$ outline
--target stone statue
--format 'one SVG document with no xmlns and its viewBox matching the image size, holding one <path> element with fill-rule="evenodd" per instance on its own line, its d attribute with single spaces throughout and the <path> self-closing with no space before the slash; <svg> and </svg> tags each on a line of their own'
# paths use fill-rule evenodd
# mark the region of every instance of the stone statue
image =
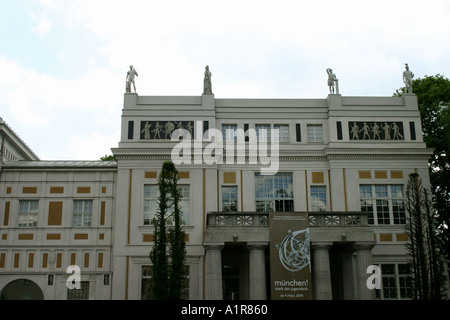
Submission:
<svg viewBox="0 0 450 320">
<path fill-rule="evenodd" d="M 209 70 L 209 66 L 206 66 L 204 76 L 204 90 L 203 94 L 206 95 L 212 95 L 212 85 L 211 78 L 212 74 Z"/>
<path fill-rule="evenodd" d="M 374 140 L 378 140 L 382 139 L 380 137 L 380 128 L 377 123 L 378 122 L 374 122 L 374 124 L 371 129 L 372 129 L 373 137 Z"/>
<path fill-rule="evenodd" d="M 130 69 L 127 73 L 126 80 L 126 92 L 131 92 L 131 82 L 133 85 L 135 93 L 136 91 L 135 80 L 135 76 L 138 76 L 138 74 L 136 70 L 134 69 L 132 65 L 131 64 Z"/>
<path fill-rule="evenodd" d="M 403 73 L 403 81 L 405 84 L 405 93 L 412 94 L 412 79 L 414 76 L 414 75 L 409 69 L 409 67 L 407 63 L 405 63 L 405 70 Z"/>
<path fill-rule="evenodd" d="M 327 68 L 326 71 L 328 75 L 328 84 L 330 92 L 330 94 L 339 94 L 339 92 L 338 79 L 337 79 L 335 74 L 333 73 L 331 68 Z"/>
<path fill-rule="evenodd" d="M 150 128 L 152 125 L 153 124 L 149 124 L 148 120 L 144 126 L 144 129 L 141 130 L 141 133 L 144 133 L 144 139 L 150 139 Z"/>
<path fill-rule="evenodd" d="M 352 136 L 352 140 L 357 139 L 355 140 L 359 140 L 359 135 L 360 131 L 359 126 L 355 123 L 357 122 L 354 122 L 352 127 L 351 130 Z"/>
</svg>

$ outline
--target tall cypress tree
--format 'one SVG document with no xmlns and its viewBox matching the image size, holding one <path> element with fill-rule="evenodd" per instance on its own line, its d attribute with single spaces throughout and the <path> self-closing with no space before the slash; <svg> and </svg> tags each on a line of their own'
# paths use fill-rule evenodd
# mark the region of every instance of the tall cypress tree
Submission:
<svg viewBox="0 0 450 320">
<path fill-rule="evenodd" d="M 173 171 L 171 187 L 171 192 L 173 203 L 173 228 L 171 228 L 169 233 L 171 266 L 169 270 L 169 299 L 176 300 L 181 298 L 185 273 L 185 267 L 184 269 L 186 252 L 185 243 L 185 233 L 181 226 L 183 224 L 182 217 L 182 213 L 180 205 L 180 201 L 182 197 L 181 191 L 178 187 L 178 172 L 173 165 Z"/>
<path fill-rule="evenodd" d="M 414 173 L 410 174 L 406 190 L 406 210 L 408 215 L 406 230 L 409 237 L 409 241 L 406 246 L 411 257 L 413 291 L 415 299 L 426 300 L 437 300 L 442 298 L 441 291 L 444 279 L 439 249 L 435 240 L 436 236 L 436 223 L 428 193 L 423 186 L 418 174 Z"/>
<path fill-rule="evenodd" d="M 152 221 L 155 230 L 154 237 L 154 246 L 150 253 L 150 258 L 152 262 L 152 292 L 153 290 L 152 298 L 158 300 L 164 300 L 168 299 L 168 267 L 169 267 L 167 255 L 167 238 L 166 234 L 167 220 L 167 216 L 170 204 L 169 205 L 170 186 L 171 180 L 170 176 L 171 172 L 167 170 L 167 166 L 165 162 L 158 177 L 158 189 L 159 191 L 157 211 Z"/>
<path fill-rule="evenodd" d="M 152 298 L 158 300 L 176 300 L 181 298 L 181 292 L 184 276 L 184 267 L 186 250 L 185 247 L 185 233 L 181 227 L 182 223 L 180 202 L 181 198 L 181 193 L 178 187 L 178 173 L 172 161 L 164 162 L 158 178 L 158 188 L 159 192 L 157 213 L 152 221 L 155 229 L 154 245 L 150 253 L 150 258 L 153 264 L 152 269 Z M 170 221 L 173 225 L 169 226 Z"/>
</svg>

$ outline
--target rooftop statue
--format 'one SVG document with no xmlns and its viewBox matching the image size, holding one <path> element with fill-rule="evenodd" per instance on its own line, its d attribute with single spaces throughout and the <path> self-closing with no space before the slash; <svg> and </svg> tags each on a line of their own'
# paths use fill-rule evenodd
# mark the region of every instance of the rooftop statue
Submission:
<svg viewBox="0 0 450 320">
<path fill-rule="evenodd" d="M 135 80 L 135 76 L 139 76 L 137 72 L 131 64 L 130 69 L 127 73 L 126 80 L 126 91 L 127 93 L 131 92 L 131 83 L 132 83 L 134 88 L 134 92 L 136 92 Z"/>
<path fill-rule="evenodd" d="M 212 85 L 211 78 L 212 74 L 209 70 L 209 66 L 206 66 L 204 76 L 204 90 L 203 94 L 206 95 L 212 95 Z"/>
<path fill-rule="evenodd" d="M 405 70 L 403 73 L 403 81 L 405 84 L 405 93 L 412 94 L 412 79 L 414 76 L 414 75 L 409 69 L 409 67 L 407 63 L 405 63 Z"/>
<path fill-rule="evenodd" d="M 339 91 L 338 80 L 330 67 L 326 71 L 328 75 L 328 84 L 330 92 L 330 94 L 339 94 Z"/>
</svg>

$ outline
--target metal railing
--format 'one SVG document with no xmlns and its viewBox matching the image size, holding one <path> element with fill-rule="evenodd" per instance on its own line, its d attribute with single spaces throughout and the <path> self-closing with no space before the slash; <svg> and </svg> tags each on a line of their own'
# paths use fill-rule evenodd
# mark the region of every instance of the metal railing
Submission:
<svg viewBox="0 0 450 320">
<path fill-rule="evenodd" d="M 225 227 L 232 226 L 263 227 L 269 227 L 269 212 L 209 212 L 207 215 L 207 226 L 214 226 Z M 368 226 L 368 218 L 367 213 L 361 212 L 327 212 L 309 212 L 308 214 L 310 227 L 337 227 Z"/>
</svg>

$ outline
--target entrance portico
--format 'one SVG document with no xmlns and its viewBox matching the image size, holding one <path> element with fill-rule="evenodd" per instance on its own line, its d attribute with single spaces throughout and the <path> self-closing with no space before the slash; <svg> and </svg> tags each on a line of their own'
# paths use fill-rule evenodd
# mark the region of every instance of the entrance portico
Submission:
<svg viewBox="0 0 450 320">
<path fill-rule="evenodd" d="M 205 260 L 205 299 L 250 299 L 259 300 L 270 299 L 269 249 L 267 250 L 269 242 L 268 214 L 259 212 L 231 213 L 214 212 L 208 214 L 208 221 L 204 246 L 206 251 Z M 359 222 L 352 221 L 352 225 L 345 225 L 345 216 L 349 213 L 322 212 L 320 213 L 310 213 L 311 249 L 313 292 L 313 299 L 320 300 L 343 299 L 347 300 L 356 299 L 370 300 L 375 298 L 373 290 L 369 290 L 366 285 L 368 275 L 366 271 L 368 266 L 372 264 L 373 233 L 364 221 L 365 216 L 361 213 L 352 213 L 353 218 L 358 215 Z M 336 216 L 344 224 L 338 229 L 326 224 L 326 216 Z"/>
</svg>

